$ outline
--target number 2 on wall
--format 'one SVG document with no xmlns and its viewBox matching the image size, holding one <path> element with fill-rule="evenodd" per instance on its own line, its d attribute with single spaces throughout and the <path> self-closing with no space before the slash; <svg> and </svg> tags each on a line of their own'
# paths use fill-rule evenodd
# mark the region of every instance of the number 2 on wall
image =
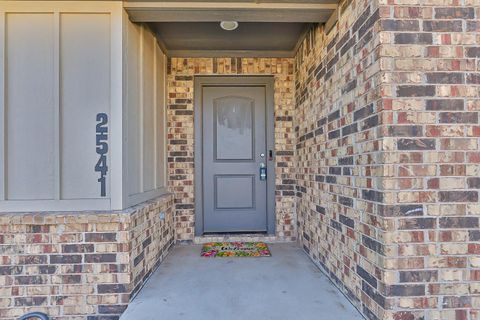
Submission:
<svg viewBox="0 0 480 320">
<path fill-rule="evenodd" d="M 95 166 L 95 172 L 100 172 L 100 178 L 97 180 L 100 184 L 100 196 L 105 198 L 106 194 L 106 177 L 108 170 L 107 158 L 108 148 L 108 115 L 104 113 L 99 113 L 96 117 L 97 124 L 96 125 L 96 153 L 100 156 Z"/>
</svg>

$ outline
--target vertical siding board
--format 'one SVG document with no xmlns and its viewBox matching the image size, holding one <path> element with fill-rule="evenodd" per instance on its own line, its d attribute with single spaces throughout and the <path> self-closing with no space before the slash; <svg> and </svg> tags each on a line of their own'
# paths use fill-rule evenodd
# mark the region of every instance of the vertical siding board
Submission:
<svg viewBox="0 0 480 320">
<path fill-rule="evenodd" d="M 5 71 L 5 32 L 6 27 L 5 22 L 5 12 L 0 10 L 0 78 L 0 144 L 0 201 L 5 200 L 6 195 L 5 194 L 6 177 L 5 172 L 5 139 L 6 135 L 5 110 L 5 84 L 6 80 Z"/>
<path fill-rule="evenodd" d="M 126 192 L 128 197 L 140 193 L 140 150 L 140 109 L 141 102 L 140 99 L 141 86 L 140 88 L 141 65 L 140 64 L 141 44 L 140 40 L 141 36 L 141 27 L 129 22 L 126 17 L 126 42 L 125 46 L 126 56 L 125 64 L 126 74 L 125 95 L 126 99 L 125 104 L 126 104 L 124 120 L 126 124 L 126 142 L 124 146 L 127 162 L 126 170 L 127 174 Z"/>
<path fill-rule="evenodd" d="M 162 113 L 162 120 L 160 129 L 160 133 L 165 137 L 162 142 L 162 147 L 161 151 L 160 158 L 162 162 L 161 183 L 158 187 L 166 191 L 167 183 L 167 123 L 167 77 L 166 68 L 167 58 L 165 54 L 161 50 L 162 60 L 162 66 L 161 70 L 162 82 L 162 99 L 161 103 Z"/>
<path fill-rule="evenodd" d="M 145 28 L 142 26 L 140 34 L 140 73 L 139 77 L 140 85 L 140 91 L 139 89 L 140 94 L 139 113 L 139 122 L 138 124 L 140 129 L 139 131 L 140 137 L 139 141 L 141 142 L 139 147 L 140 151 L 139 158 L 139 167 L 140 165 L 139 174 L 140 182 L 139 186 L 140 186 L 139 192 L 143 194 L 144 188 L 144 181 L 143 177 L 144 167 L 143 163 L 144 163 L 144 133 L 143 129 L 144 117 L 144 59 L 145 51 L 144 53 L 145 46 L 144 42 L 145 42 L 144 36 Z"/>
<path fill-rule="evenodd" d="M 122 24 L 123 26 L 122 15 L 123 11 L 121 4 L 113 9 L 111 15 L 111 43 L 110 47 L 111 53 L 111 81 L 110 130 L 109 140 L 110 146 L 109 156 L 111 169 L 109 182 L 110 192 L 110 207 L 114 210 L 118 210 L 125 207 L 125 201 L 123 187 L 125 189 L 123 173 L 126 169 L 123 159 L 123 142 L 124 138 L 123 121 L 123 47 L 123 33 Z"/>
<path fill-rule="evenodd" d="M 152 33 L 146 28 L 143 34 L 144 38 L 143 43 L 143 85 L 143 120 L 141 124 L 143 143 L 142 141 L 143 149 L 142 155 L 143 159 L 143 186 L 142 190 L 144 193 L 155 190 L 153 169 L 154 165 L 154 140 L 155 130 L 154 126 L 155 92 L 154 85 L 155 69 L 154 65 L 155 47 L 155 39 Z"/>
<path fill-rule="evenodd" d="M 100 186 L 97 180 L 101 174 L 93 169 L 100 156 L 96 153 L 95 137 L 96 115 L 100 113 L 111 113 L 111 49 L 110 45 L 111 33 L 111 18 L 110 13 L 80 13 L 61 13 L 61 41 L 60 45 L 61 55 L 61 129 L 62 199 L 101 199 Z M 111 172 L 107 172 L 107 185 Z M 107 199 L 110 195 L 110 190 L 107 189 Z M 107 164 L 109 163 L 107 154 Z"/>
<path fill-rule="evenodd" d="M 54 127 L 53 82 L 54 64 L 53 57 L 54 29 L 52 12 L 33 13 L 29 12 L 11 12 L 6 17 L 5 51 L 6 59 L 5 71 L 6 75 L 6 90 L 5 117 L 4 121 L 6 130 L 5 150 L 6 176 L 6 199 L 18 201 L 47 200 L 54 200 Z"/>
<path fill-rule="evenodd" d="M 121 28 L 122 32 L 121 44 L 122 46 L 122 55 L 121 59 L 122 67 L 122 112 L 121 116 L 122 126 L 121 130 L 122 132 L 122 140 L 120 145 L 122 156 L 122 161 L 121 165 L 122 171 L 122 200 L 121 206 L 122 208 L 126 207 L 129 193 L 129 160 L 127 144 L 129 140 L 129 102 L 129 74 L 130 76 L 129 67 L 129 18 L 127 13 L 124 9 L 121 14 L 122 24 Z M 112 208 L 116 207 L 117 203 L 112 196 Z M 115 181 L 113 178 L 111 181 L 113 192 L 113 185 Z"/>
<path fill-rule="evenodd" d="M 153 76 L 153 90 L 154 98 L 153 96 L 154 108 L 153 112 L 154 118 L 154 136 L 153 140 L 154 148 L 154 159 L 153 178 L 154 176 L 153 184 L 155 189 L 158 188 L 158 178 L 157 174 L 159 162 L 158 161 L 158 120 L 157 122 L 159 104 L 158 106 L 158 69 L 159 57 L 158 48 L 155 37 L 153 39 L 154 43 L 153 68 L 154 71 Z"/>
<path fill-rule="evenodd" d="M 164 189 L 166 186 L 165 180 L 166 174 L 166 139 L 167 135 L 166 128 L 166 82 L 165 61 L 166 59 L 164 54 L 159 46 L 157 46 L 160 60 L 159 60 L 157 72 L 158 72 L 157 78 L 160 79 L 160 84 L 156 85 L 156 89 L 160 91 L 159 98 L 157 98 L 158 105 L 157 107 L 158 111 L 157 120 L 156 135 L 159 137 L 165 137 L 158 141 L 157 148 L 157 164 L 156 164 L 158 172 L 157 173 L 157 182 L 156 189 Z"/>
<path fill-rule="evenodd" d="M 61 200 L 61 173 L 60 166 L 61 168 L 60 139 L 60 69 L 60 12 L 55 9 L 54 16 L 54 79 L 54 118 L 54 192 L 54 196 L 55 200 Z"/>
<path fill-rule="evenodd" d="M 165 188 L 164 180 L 165 174 L 165 143 L 166 139 L 165 124 L 165 83 L 165 70 L 164 66 L 165 58 L 161 49 L 157 44 L 155 50 L 155 101 L 156 105 L 155 110 L 155 138 L 155 189 Z"/>
</svg>

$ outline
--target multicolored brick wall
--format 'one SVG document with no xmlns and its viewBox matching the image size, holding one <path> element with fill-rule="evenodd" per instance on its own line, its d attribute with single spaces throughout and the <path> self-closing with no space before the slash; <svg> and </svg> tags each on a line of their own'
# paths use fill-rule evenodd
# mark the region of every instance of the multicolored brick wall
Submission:
<svg viewBox="0 0 480 320">
<path fill-rule="evenodd" d="M 110 319 L 118 319 L 133 295 L 164 257 L 173 242 L 173 196 L 168 195 L 121 212 L 38 213 L 24 213 L 0 214 L 0 319 L 16 319 L 27 312 L 43 311 L 55 319 Z M 160 212 L 165 212 L 165 220 L 160 219 Z"/>
<path fill-rule="evenodd" d="M 480 105 L 480 2 L 476 0 L 454 1 L 423 1 L 414 4 L 410 1 L 396 0 L 394 4 L 387 2 L 380 9 L 381 46 L 379 52 L 383 74 L 382 95 L 384 106 L 382 134 L 382 160 L 384 164 L 382 183 L 385 210 L 379 213 L 379 221 L 387 232 L 382 238 L 386 256 L 383 275 L 384 288 L 378 288 L 385 299 L 386 316 L 399 319 L 480 319 L 480 233 L 479 228 L 480 208 L 478 194 L 480 183 L 479 115 Z"/>
<path fill-rule="evenodd" d="M 295 161 L 298 165 L 297 206 L 300 240 L 312 259 L 324 268 L 355 305 L 370 319 L 420 320 L 441 319 L 480 319 L 479 207 L 478 198 L 480 163 L 479 143 L 480 77 L 480 2 L 471 0 L 461 1 L 353 1 L 341 2 L 339 24 L 328 34 L 320 27 L 311 32 L 297 55 L 295 128 L 297 140 Z"/>
<path fill-rule="evenodd" d="M 180 241 L 189 241 L 194 239 L 195 214 L 194 209 L 195 196 L 194 191 L 194 76 L 199 75 L 274 75 L 275 130 L 276 200 L 276 239 L 288 241 L 296 239 L 295 194 L 295 166 L 293 161 L 295 138 L 293 130 L 294 96 L 294 70 L 293 59 L 278 58 L 169 58 L 168 63 L 168 169 L 171 190 L 175 195 L 175 207 L 176 211 L 175 224 L 176 238 Z"/>
<path fill-rule="evenodd" d="M 162 202 L 156 201 L 150 201 L 133 208 L 130 217 L 130 264 L 133 282 L 132 293 L 134 296 L 138 292 L 152 273 L 160 264 L 164 259 L 173 245 L 175 240 L 173 200 L 173 195 L 168 195 Z"/>
<path fill-rule="evenodd" d="M 382 170 L 381 151 L 382 141 L 378 131 L 382 123 L 381 61 L 378 54 L 379 34 L 377 30 L 379 15 L 379 7 L 377 1 L 353 1 L 341 4 L 339 23 L 327 34 L 322 26 L 312 29 L 303 43 L 296 57 L 296 108 L 294 124 L 296 133 L 297 197 L 297 211 L 300 241 L 306 251 L 316 263 L 328 273 L 330 277 L 365 315 L 373 319 L 376 314 L 380 316 L 382 307 L 377 304 L 377 291 L 382 280 L 382 264 L 385 254 L 381 238 L 385 232 L 377 217 L 377 211 L 382 201 L 381 182 Z"/>
<path fill-rule="evenodd" d="M 0 319 L 12 319 L 31 310 L 45 311 L 57 319 L 116 319 L 167 253 L 173 241 L 194 240 L 194 79 L 196 75 L 273 75 L 275 79 L 276 199 L 276 240 L 293 240 L 297 237 L 308 254 L 331 278 L 368 319 L 417 320 L 448 319 L 471 320 L 480 318 L 480 206 L 478 201 L 480 185 L 479 114 L 480 106 L 480 4 L 477 0 L 347 0 L 340 3 L 338 24 L 327 33 L 320 25 L 307 35 L 295 59 L 257 58 L 171 58 L 168 62 L 168 157 L 169 185 L 173 194 L 118 213 L 56 213 L 0 214 Z"/>
</svg>

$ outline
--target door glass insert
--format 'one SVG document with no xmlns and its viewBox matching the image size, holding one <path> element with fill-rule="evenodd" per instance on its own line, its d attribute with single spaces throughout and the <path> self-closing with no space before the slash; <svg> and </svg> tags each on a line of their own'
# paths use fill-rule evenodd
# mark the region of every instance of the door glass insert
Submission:
<svg viewBox="0 0 480 320">
<path fill-rule="evenodd" d="M 215 142 L 214 151 L 216 160 L 253 160 L 254 149 L 253 136 L 253 117 L 254 103 L 251 98 L 229 96 L 215 99 L 214 104 L 214 114 L 216 121 L 214 121 L 214 134 Z"/>
</svg>

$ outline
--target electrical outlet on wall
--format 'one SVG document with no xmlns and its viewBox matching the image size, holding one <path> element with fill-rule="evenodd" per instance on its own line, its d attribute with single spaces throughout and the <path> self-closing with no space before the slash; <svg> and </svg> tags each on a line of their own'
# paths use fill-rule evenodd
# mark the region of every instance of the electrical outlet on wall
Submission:
<svg viewBox="0 0 480 320">
<path fill-rule="evenodd" d="M 165 220 L 165 212 L 161 211 L 163 212 L 160 212 L 159 217 L 161 221 Z"/>
</svg>

